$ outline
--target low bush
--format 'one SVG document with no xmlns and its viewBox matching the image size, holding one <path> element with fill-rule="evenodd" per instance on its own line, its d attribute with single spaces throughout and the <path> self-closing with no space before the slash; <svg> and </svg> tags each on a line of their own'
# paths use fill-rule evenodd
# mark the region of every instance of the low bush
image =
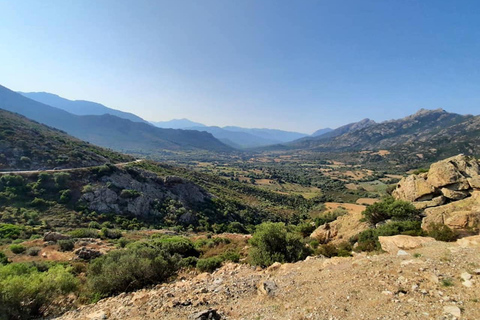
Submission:
<svg viewBox="0 0 480 320">
<path fill-rule="evenodd" d="M 210 257 L 212 258 L 200 259 L 198 260 L 196 266 L 199 271 L 204 272 L 212 272 L 221 266 L 221 265 L 223 261 L 220 257 Z"/>
<path fill-rule="evenodd" d="M 41 248 L 37 247 L 31 247 L 26 250 L 26 254 L 30 256 L 38 256 L 39 252 L 40 254 Z"/>
<path fill-rule="evenodd" d="M 362 232 L 355 237 L 350 240 L 351 243 L 358 241 L 358 246 L 354 251 L 370 251 L 381 250 L 380 242 L 379 244 L 378 239 L 379 236 L 391 236 L 401 234 L 405 235 L 418 236 L 425 236 L 425 232 L 421 228 L 421 221 L 395 221 L 383 225 L 376 228 L 369 229 Z"/>
<path fill-rule="evenodd" d="M 180 264 L 181 256 L 177 255 L 172 255 L 165 251 L 158 248 L 144 246 L 142 247 L 136 247 L 120 250 L 112 251 L 101 257 L 96 259 L 89 265 L 87 273 L 87 282 L 90 289 L 93 293 L 97 293 L 102 296 L 106 296 L 123 292 L 127 292 L 135 290 L 164 281 L 175 274 Z"/>
<path fill-rule="evenodd" d="M 98 238 L 100 235 L 98 230 L 87 228 L 80 228 L 69 232 L 69 235 L 73 238 Z"/>
<path fill-rule="evenodd" d="M 57 243 L 59 247 L 59 250 L 63 252 L 68 251 L 73 251 L 75 245 L 75 241 L 72 239 L 66 239 L 64 240 L 58 240 Z"/>
<path fill-rule="evenodd" d="M 392 197 L 387 197 L 381 201 L 374 204 L 368 206 L 365 211 L 362 212 L 366 220 L 375 225 L 377 223 L 391 219 L 395 221 L 406 221 L 408 220 L 413 221 L 420 220 L 420 211 L 414 207 L 412 203 L 405 201 L 400 200 L 396 200 Z"/>
<path fill-rule="evenodd" d="M 101 232 L 100 234 L 102 238 L 111 239 L 118 239 L 122 237 L 122 233 L 120 230 L 114 229 L 102 228 Z"/>
<path fill-rule="evenodd" d="M 0 266 L 0 318 L 5 319 L 18 319 L 41 318 L 44 312 L 47 311 L 51 303 L 61 295 L 65 295 L 76 290 L 78 286 L 78 280 L 70 273 L 70 269 L 61 265 L 57 265 L 41 270 L 31 264 L 18 263 Z"/>
<path fill-rule="evenodd" d="M 3 265 L 5 265 L 9 263 L 7 256 L 1 251 L 0 252 L 0 266 Z"/>
<path fill-rule="evenodd" d="M 427 227 L 428 231 L 428 236 L 432 237 L 437 240 L 440 241 L 451 242 L 456 240 L 457 239 L 457 235 L 452 229 L 447 226 L 443 224 L 431 224 Z"/>
<path fill-rule="evenodd" d="M 25 252 L 26 251 L 26 247 L 22 245 L 18 244 L 13 244 L 8 248 L 15 254 L 20 254 Z"/>
<path fill-rule="evenodd" d="M 304 259 L 312 251 L 303 242 L 300 236 L 295 233 L 289 232 L 283 223 L 277 223 L 267 222 L 259 225 L 250 241 L 251 247 L 249 254 L 250 264 L 265 267 L 277 262 L 295 262 Z"/>
<path fill-rule="evenodd" d="M 17 239 L 22 233 L 23 229 L 22 227 L 10 224 L 0 224 L 0 239 Z"/>
</svg>

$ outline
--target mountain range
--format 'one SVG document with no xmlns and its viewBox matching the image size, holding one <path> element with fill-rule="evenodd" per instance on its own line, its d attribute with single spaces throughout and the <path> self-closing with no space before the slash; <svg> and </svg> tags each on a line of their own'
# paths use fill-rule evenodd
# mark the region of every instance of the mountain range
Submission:
<svg viewBox="0 0 480 320">
<path fill-rule="evenodd" d="M 161 122 L 150 122 L 153 124 L 162 128 L 168 128 L 192 130 L 204 131 L 210 133 L 215 137 L 226 144 L 234 148 L 242 149 L 259 147 L 288 142 L 296 140 L 308 136 L 306 134 L 273 129 L 245 128 L 233 126 L 217 127 L 219 126 L 207 126 L 203 124 L 194 122 L 187 119 L 173 119 L 173 120 Z"/>
<path fill-rule="evenodd" d="M 408 158 L 418 158 L 430 161 L 448 157 L 460 153 L 476 156 L 480 155 L 480 116 L 462 115 L 448 112 L 442 109 L 431 110 L 421 109 L 416 113 L 404 118 L 377 123 L 371 120 L 367 119 L 341 127 L 318 137 L 310 137 L 294 141 L 286 144 L 269 147 L 269 150 L 307 150 L 313 152 L 350 152 L 387 150 L 391 153 L 391 159 Z"/>
<path fill-rule="evenodd" d="M 160 154 L 167 150 L 229 152 L 232 148 L 224 144 L 208 133 L 188 130 L 161 129 L 146 123 L 132 121 L 108 114 L 98 115 L 75 115 L 64 110 L 35 101 L 0 85 L 0 108 L 23 115 L 28 118 L 47 125 L 64 131 L 73 136 L 100 146 L 114 149 L 122 152 L 140 154 Z"/>
<path fill-rule="evenodd" d="M 137 115 L 131 113 L 125 112 L 110 108 L 98 103 L 84 100 L 78 100 L 72 101 L 51 93 L 41 92 L 17 92 L 28 98 L 53 107 L 61 109 L 76 115 L 101 115 L 108 114 L 136 122 L 149 123 Z"/>
</svg>

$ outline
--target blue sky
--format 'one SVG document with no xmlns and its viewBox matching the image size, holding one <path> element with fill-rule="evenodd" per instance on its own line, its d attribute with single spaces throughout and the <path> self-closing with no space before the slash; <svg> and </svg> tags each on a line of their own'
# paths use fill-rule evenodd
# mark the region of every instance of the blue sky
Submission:
<svg viewBox="0 0 480 320">
<path fill-rule="evenodd" d="M 335 127 L 367 117 L 381 121 L 405 116 L 423 108 L 443 108 L 450 112 L 480 114 L 480 1 L 340 0 L 323 1 L 197 0 L 146 1 L 102 0 L 15 1 L 0 0 L 0 84 L 18 91 L 46 91 L 71 99 L 91 100 L 118 109 L 135 113 L 148 120 L 159 121 L 175 118 L 187 118 L 210 125 L 278 128 L 309 133 L 323 127 Z"/>
</svg>

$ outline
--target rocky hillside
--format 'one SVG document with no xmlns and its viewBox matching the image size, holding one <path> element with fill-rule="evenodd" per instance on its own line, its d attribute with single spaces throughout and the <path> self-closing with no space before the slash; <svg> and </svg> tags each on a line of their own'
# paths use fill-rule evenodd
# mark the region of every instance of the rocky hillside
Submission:
<svg viewBox="0 0 480 320">
<path fill-rule="evenodd" d="M 425 218 L 423 220 L 423 226 L 426 230 L 430 224 L 444 224 L 457 231 L 457 232 L 466 233 L 478 232 L 480 228 L 480 165 L 478 160 L 473 157 L 463 155 L 459 155 L 438 162 L 431 165 L 427 173 L 414 174 L 402 179 L 393 192 L 394 198 L 413 202 L 418 209 L 424 209 Z"/>
<path fill-rule="evenodd" d="M 132 157 L 95 146 L 72 137 L 61 131 L 46 126 L 30 120 L 22 116 L 0 109 L 0 170 L 29 170 L 61 168 L 71 168 L 93 166 L 108 163 L 113 163 L 133 161 Z"/>
<path fill-rule="evenodd" d="M 331 258 L 312 257 L 294 264 L 275 264 L 265 270 L 255 270 L 243 264 L 228 264 L 211 274 L 185 274 L 176 281 L 149 289 L 112 297 L 67 313 L 58 319 L 64 320 L 83 319 L 244 319 L 323 319 L 327 320 L 364 319 L 480 319 L 478 296 L 478 289 L 480 281 L 480 237 L 463 238 L 455 243 L 431 241 L 418 241 L 413 237 L 396 241 L 398 246 L 390 254 L 370 255 L 361 254 L 350 258 Z"/>
<path fill-rule="evenodd" d="M 390 155 L 385 158 L 389 161 L 400 162 L 411 162 L 416 160 L 435 161 L 460 153 L 471 155 L 480 155 L 480 116 L 462 115 L 447 112 L 441 109 L 433 110 L 422 110 L 405 118 L 375 124 L 371 123 L 363 128 L 347 131 L 339 135 L 332 136 L 336 130 L 316 138 L 302 139 L 284 146 L 293 149 L 303 149 L 318 152 L 343 152 L 373 150 L 390 150 Z"/>
</svg>

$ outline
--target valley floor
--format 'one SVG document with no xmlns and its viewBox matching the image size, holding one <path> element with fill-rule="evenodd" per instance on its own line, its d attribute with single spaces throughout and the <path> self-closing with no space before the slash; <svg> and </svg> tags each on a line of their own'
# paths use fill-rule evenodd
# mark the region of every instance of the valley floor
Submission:
<svg viewBox="0 0 480 320">
<path fill-rule="evenodd" d="M 405 255 L 389 254 L 372 255 L 360 254 L 350 258 L 335 258 L 329 259 L 314 257 L 294 264 L 274 265 L 265 270 L 255 270 L 246 265 L 229 263 L 212 274 L 182 275 L 173 283 L 159 285 L 152 289 L 122 294 L 65 314 L 59 320 L 88 319 L 204 319 L 191 316 L 197 312 L 211 308 L 217 310 L 223 319 L 323 319 L 327 320 L 364 319 L 480 319 L 480 235 L 460 240 L 455 243 L 434 242 L 428 243 L 423 247 L 408 251 Z"/>
</svg>

